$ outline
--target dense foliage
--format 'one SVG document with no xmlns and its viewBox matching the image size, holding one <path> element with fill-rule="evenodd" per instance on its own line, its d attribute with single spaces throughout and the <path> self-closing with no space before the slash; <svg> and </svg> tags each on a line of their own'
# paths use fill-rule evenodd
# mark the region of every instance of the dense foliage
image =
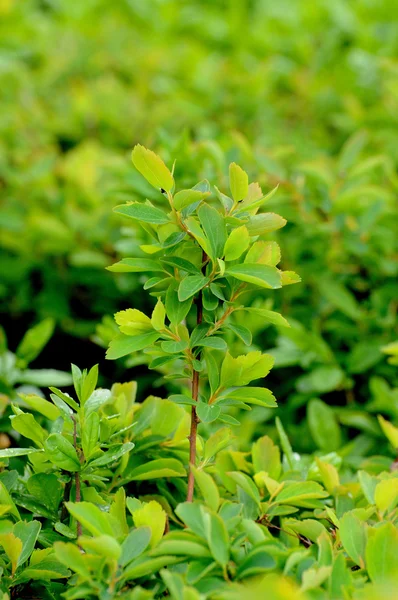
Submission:
<svg viewBox="0 0 398 600">
<path fill-rule="evenodd" d="M 397 586 L 398 422 L 397 238 L 397 37 L 392 2 L 305 0 L 183 1 L 171 0 L 66 2 L 62 0 L 0 0 L 0 320 L 0 453 L 0 599 L 143 600 L 168 596 L 176 600 L 232 600 L 268 597 L 277 600 L 375 600 L 392 597 Z M 135 143 L 156 148 L 158 156 L 139 145 L 128 159 Z M 69 363 L 98 366 L 82 371 Z"/>
</svg>

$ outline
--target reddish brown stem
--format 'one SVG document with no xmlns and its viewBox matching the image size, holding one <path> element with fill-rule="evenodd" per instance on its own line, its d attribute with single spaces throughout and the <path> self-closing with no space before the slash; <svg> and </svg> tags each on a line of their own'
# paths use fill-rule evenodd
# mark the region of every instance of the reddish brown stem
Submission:
<svg viewBox="0 0 398 600">
<path fill-rule="evenodd" d="M 189 469 L 188 478 L 187 499 L 188 503 L 193 501 L 194 487 L 194 475 L 191 466 L 195 466 L 196 460 L 196 451 L 197 429 L 199 420 L 197 414 L 195 406 L 191 406 L 191 423 L 189 439 Z M 192 397 L 195 402 L 198 402 L 199 382 L 199 372 L 193 369 L 192 384 Z M 201 324 L 203 319 L 203 306 L 202 291 L 200 291 L 197 300 L 197 325 Z M 203 252 L 202 260 L 203 264 L 202 271 L 204 273 L 207 260 L 207 256 L 205 252 Z"/>
</svg>

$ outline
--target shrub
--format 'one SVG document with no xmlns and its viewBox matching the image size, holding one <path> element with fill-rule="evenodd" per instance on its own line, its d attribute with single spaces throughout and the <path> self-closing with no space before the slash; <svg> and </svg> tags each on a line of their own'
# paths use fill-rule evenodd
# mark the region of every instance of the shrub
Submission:
<svg viewBox="0 0 398 600">
<path fill-rule="evenodd" d="M 330 407 L 315 398 L 309 405 L 309 425 L 319 450 L 313 453 L 295 453 L 281 421 L 276 418 L 276 437 L 262 435 L 244 451 L 230 429 L 237 423 L 229 411 L 254 407 L 267 412 L 276 404 L 272 393 L 264 387 L 247 385 L 267 375 L 273 358 L 254 350 L 236 357 L 230 352 L 235 337 L 250 346 L 251 329 L 233 319 L 237 312 L 253 312 L 270 321 L 287 325 L 279 313 L 245 304 L 251 286 L 271 290 L 298 280 L 294 273 L 278 270 L 279 250 L 276 242 L 259 239 L 284 221 L 272 213 L 257 212 L 267 199 L 234 162 L 230 167 L 231 198 L 217 191 L 217 203 L 210 202 L 208 182 L 174 193 L 174 177 L 157 155 L 138 145 L 133 152 L 134 165 L 169 200 L 168 212 L 150 202 L 119 205 L 115 211 L 138 221 L 154 241 L 145 247 L 151 258 L 125 258 L 110 269 L 154 273 L 144 285 L 157 300 L 150 317 L 133 307 L 115 314 L 120 333 L 109 343 L 108 358 L 122 357 L 134 349 L 150 356 L 152 368 L 167 367 L 167 377 L 178 382 L 180 390 L 164 399 L 154 396 L 136 404 L 136 383 L 114 384 L 110 390 L 97 388 L 98 366 L 88 371 L 72 366 L 74 396 L 52 386 L 50 402 L 38 394 L 13 394 L 11 433 L 20 446 L 0 450 L 3 469 L 0 475 L 0 559 L 2 600 L 23 598 L 141 600 L 169 596 L 175 600 L 229 600 L 258 597 L 316 599 L 368 599 L 393 593 L 396 580 L 398 476 L 393 459 L 398 443 L 398 429 L 381 416 L 379 435 L 387 436 L 385 456 L 373 456 L 364 436 L 342 445 L 341 433 Z"/>
</svg>

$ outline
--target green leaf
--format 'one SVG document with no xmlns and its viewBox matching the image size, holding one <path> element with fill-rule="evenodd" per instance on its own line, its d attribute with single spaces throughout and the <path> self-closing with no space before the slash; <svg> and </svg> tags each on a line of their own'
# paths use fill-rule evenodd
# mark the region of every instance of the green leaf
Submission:
<svg viewBox="0 0 398 600">
<path fill-rule="evenodd" d="M 41 522 L 33 520 L 34 521 L 26 522 L 21 521 L 15 524 L 13 531 L 14 535 L 22 541 L 22 550 L 19 556 L 17 564 L 19 566 L 28 560 L 34 549 L 36 541 L 38 537 L 41 527 Z"/>
<path fill-rule="evenodd" d="M 120 545 L 114 537 L 107 535 L 102 535 L 95 537 L 79 536 L 79 545 L 87 552 L 112 560 L 118 560 L 121 554 L 121 549 Z"/>
<path fill-rule="evenodd" d="M 330 451 L 337 450 L 341 445 L 342 441 L 340 427 L 331 408 L 325 404 L 321 399 L 313 399 L 309 401 L 307 415 L 309 428 L 312 436 L 316 444 L 321 450 Z"/>
<path fill-rule="evenodd" d="M 188 345 L 188 342 L 184 340 L 179 340 L 181 341 L 165 341 L 161 343 L 161 348 L 164 352 L 173 354 L 176 353 L 180 353 L 187 349 Z"/>
<path fill-rule="evenodd" d="M 252 307 L 244 307 L 243 311 L 244 310 L 256 315 L 261 316 L 263 320 L 277 326 L 286 327 L 290 327 L 290 324 L 288 322 L 280 313 L 260 308 Z"/>
<path fill-rule="evenodd" d="M 376 505 L 378 509 L 382 513 L 386 512 L 390 513 L 394 509 L 398 502 L 398 478 L 392 478 L 380 481 L 376 486 L 374 496 Z"/>
<path fill-rule="evenodd" d="M 269 550 L 260 546 L 251 550 L 239 566 L 236 575 L 238 580 L 244 579 L 248 577 L 252 577 L 263 574 L 276 567 L 276 561 Z"/>
<path fill-rule="evenodd" d="M 19 520 L 22 519 L 19 512 L 6 487 L 0 479 L 0 505 L 4 505 L 9 507 L 8 512 Z"/>
<path fill-rule="evenodd" d="M 189 261 L 185 259 L 181 258 L 177 256 L 170 256 L 159 259 L 161 262 L 187 272 L 194 275 L 200 274 L 200 269 Z"/>
<path fill-rule="evenodd" d="M 132 162 L 136 168 L 152 186 L 158 189 L 163 189 L 168 192 L 170 192 L 174 185 L 174 180 L 172 175 L 160 157 L 158 156 L 152 151 L 137 143 L 132 152 Z"/>
<path fill-rule="evenodd" d="M 380 584 L 391 582 L 398 582 L 397 564 L 398 548 L 398 530 L 391 522 L 387 522 L 378 527 L 369 538 L 366 550 L 366 563 L 370 579 L 375 583 Z"/>
<path fill-rule="evenodd" d="M 162 301 L 159 297 L 151 316 L 151 323 L 153 328 L 159 331 L 165 328 L 165 320 L 166 312 Z"/>
<path fill-rule="evenodd" d="M 65 505 L 72 516 L 81 523 L 83 527 L 89 531 L 93 535 L 108 535 L 112 537 L 114 533 L 113 526 L 113 520 L 110 515 L 103 512 L 94 503 L 82 501 L 83 502 L 66 502 Z"/>
<path fill-rule="evenodd" d="M 222 256 L 227 237 L 225 221 L 220 212 L 213 207 L 207 204 L 203 204 L 198 210 L 197 212 L 201 225 L 210 245 L 211 251 L 210 257 L 214 260 L 218 257 L 221 258 Z"/>
<path fill-rule="evenodd" d="M 156 573 L 165 566 L 169 566 L 181 561 L 181 557 L 171 556 L 163 556 L 155 558 L 151 558 L 142 556 L 133 561 L 123 573 L 122 578 L 123 581 L 128 581 L 147 576 Z"/>
<path fill-rule="evenodd" d="M 176 193 L 173 198 L 173 205 L 176 210 L 180 211 L 191 204 L 198 202 L 210 195 L 210 192 L 203 192 L 198 190 L 190 189 L 185 189 L 187 190 L 182 190 Z"/>
<path fill-rule="evenodd" d="M 198 220 L 194 217 L 190 217 L 185 221 L 186 227 L 187 225 L 188 230 L 198 243 L 202 249 L 208 256 L 212 257 L 212 249 L 210 243 L 203 230 Z"/>
<path fill-rule="evenodd" d="M 48 457 L 51 462 L 60 468 L 72 472 L 79 471 L 81 467 L 80 462 L 75 449 L 69 441 L 60 434 L 54 433 L 49 436 L 45 442 L 45 449 Z"/>
<path fill-rule="evenodd" d="M 149 527 L 151 531 L 150 548 L 154 548 L 159 542 L 164 534 L 166 523 L 166 514 L 161 505 L 153 499 L 149 502 L 144 504 L 141 508 L 132 511 L 133 520 L 136 527 Z"/>
<path fill-rule="evenodd" d="M 116 461 L 128 452 L 134 448 L 134 443 L 130 442 L 125 443 L 110 449 L 99 457 L 89 462 L 89 468 L 97 467 L 101 467 L 112 463 Z"/>
<path fill-rule="evenodd" d="M 202 422 L 206 423 L 210 423 L 216 420 L 219 416 L 221 411 L 220 407 L 214 404 L 210 405 L 202 402 L 197 402 L 197 415 Z"/>
<path fill-rule="evenodd" d="M 126 258 L 112 265 L 107 267 L 108 271 L 120 273 L 139 272 L 163 272 L 164 270 L 160 264 L 156 260 L 145 258 Z"/>
<path fill-rule="evenodd" d="M 31 476 L 26 483 L 29 493 L 36 498 L 39 502 L 52 511 L 56 511 L 58 508 L 63 496 L 64 488 L 58 477 L 54 474 L 50 473 L 38 473 Z"/>
<path fill-rule="evenodd" d="M 11 573 L 13 577 L 17 568 L 18 562 L 23 548 L 23 544 L 21 540 L 12 533 L 5 533 L 0 535 L 0 546 L 2 546 L 6 555 L 11 563 Z"/>
<path fill-rule="evenodd" d="M 204 499 L 207 506 L 214 511 L 217 512 L 220 502 L 220 497 L 219 493 L 218 488 L 212 477 L 206 472 L 191 465 L 191 468 L 194 475 L 195 480 Z"/>
<path fill-rule="evenodd" d="M 275 422 L 278 434 L 282 448 L 289 466 L 293 470 L 295 466 L 295 460 L 292 448 L 288 437 L 283 426 L 281 421 L 280 421 L 279 417 L 276 417 Z"/>
<path fill-rule="evenodd" d="M 184 302 L 193 296 L 206 285 L 209 283 L 210 279 L 202 275 L 192 275 L 184 278 L 180 283 L 178 290 L 178 298 L 180 302 Z"/>
<path fill-rule="evenodd" d="M 148 548 L 151 538 L 152 532 L 150 527 L 144 526 L 146 527 L 140 527 L 131 531 L 122 544 L 122 553 L 119 560 L 119 564 L 123 567 L 127 565 L 133 560 L 142 554 Z"/>
<path fill-rule="evenodd" d="M 153 344 L 159 337 L 159 333 L 153 332 L 154 333 L 149 333 L 132 337 L 121 334 L 117 336 L 111 341 L 105 357 L 110 360 L 115 360 L 133 352 L 141 350 Z"/>
<path fill-rule="evenodd" d="M 0 459 L 3 458 L 11 458 L 19 456 L 23 456 L 43 451 L 42 449 L 30 448 L 7 448 L 5 449 L 1 449 L 0 452 Z"/>
<path fill-rule="evenodd" d="M 113 210 L 116 213 L 141 222 L 157 225 L 165 224 L 170 222 L 168 217 L 165 212 L 155 207 L 148 204 L 135 203 L 116 206 Z"/>
<path fill-rule="evenodd" d="M 20 414 L 11 416 L 10 418 L 13 428 L 25 437 L 34 441 L 39 447 L 43 447 L 43 445 L 47 437 L 47 431 L 43 429 L 35 419 L 33 415 L 29 413 L 22 413 Z"/>
<path fill-rule="evenodd" d="M 230 543 L 228 533 L 225 524 L 221 517 L 217 514 L 212 513 L 206 510 L 201 505 L 200 509 L 202 513 L 203 524 L 206 537 L 211 553 L 214 558 L 221 566 L 225 568 L 229 560 L 229 549 Z"/>
<path fill-rule="evenodd" d="M 132 481 L 139 481 L 162 478 L 169 477 L 186 477 L 186 472 L 183 466 L 179 460 L 172 458 L 168 458 L 166 459 L 158 459 L 149 461 L 144 464 L 134 468 L 128 472 L 128 478 Z"/>
<path fill-rule="evenodd" d="M 55 323 L 53 319 L 47 318 L 28 330 L 25 334 L 17 348 L 16 355 L 27 364 L 29 363 L 38 356 L 53 334 Z"/>
<path fill-rule="evenodd" d="M 220 337 L 214 336 L 209 336 L 211 337 L 206 337 L 198 341 L 195 345 L 195 347 L 203 347 L 221 350 L 225 350 L 227 349 L 227 345 L 225 341 L 225 340 Z"/>
<path fill-rule="evenodd" d="M 228 328 L 232 331 L 249 347 L 252 343 L 252 335 L 251 331 L 247 328 L 243 326 L 236 324 L 232 323 L 228 323 Z"/>
<path fill-rule="evenodd" d="M 280 450 L 268 436 L 263 436 L 256 441 L 252 446 L 252 460 L 255 474 L 262 471 L 266 472 L 271 478 L 278 480 L 281 473 L 282 466 L 280 456 Z"/>
<path fill-rule="evenodd" d="M 254 501 L 257 506 L 260 506 L 260 497 L 259 490 L 250 477 L 248 477 L 245 473 L 241 473 L 236 471 L 231 471 L 233 472 L 228 472 L 228 476 L 234 480 L 237 485 L 243 489 L 248 496 Z"/>
<path fill-rule="evenodd" d="M 38 580 L 49 581 L 55 579 L 60 579 L 69 577 L 71 574 L 69 570 L 58 562 L 58 561 L 51 558 L 49 558 L 34 564 L 34 566 L 31 565 L 23 570 L 14 581 L 14 586 L 30 580 Z"/>
<path fill-rule="evenodd" d="M 312 481 L 305 481 L 303 482 L 295 482 L 287 484 L 284 487 L 278 494 L 275 500 L 276 503 L 302 507 L 308 506 L 308 500 L 321 499 L 327 497 L 328 493 L 317 483 Z"/>
<path fill-rule="evenodd" d="M 176 325 L 180 324 L 186 317 L 192 305 L 192 298 L 188 298 L 188 299 L 182 302 L 179 299 L 177 291 L 177 282 L 172 282 L 169 286 L 166 293 L 165 303 L 166 313 L 172 325 Z"/>
<path fill-rule="evenodd" d="M 250 236 L 254 236 L 261 235 L 275 231 L 285 226 L 287 222 L 284 218 L 277 214 L 273 213 L 262 213 L 258 215 L 252 216 L 246 226 L 250 235 Z"/>
<path fill-rule="evenodd" d="M 56 542 L 54 546 L 55 555 L 58 561 L 83 577 L 83 578 L 90 579 L 91 575 L 89 565 L 84 554 L 82 554 L 78 547 L 72 543 Z"/>
<path fill-rule="evenodd" d="M 340 520 L 340 526 L 339 530 L 341 541 L 346 552 L 354 562 L 356 564 L 363 568 L 365 567 L 365 550 L 367 542 L 367 536 L 365 523 L 359 520 L 359 518 L 352 512 L 346 512 Z"/>
<path fill-rule="evenodd" d="M 236 202 L 242 201 L 248 194 L 248 178 L 247 174 L 240 166 L 235 163 L 231 163 L 229 166 L 229 180 L 231 193 L 234 200 Z"/>
<path fill-rule="evenodd" d="M 41 397 L 34 394 L 24 394 L 19 392 L 18 394 L 29 407 L 35 411 L 41 414 L 47 418 L 51 420 L 56 420 L 60 415 L 60 410 L 50 402 Z"/>
<path fill-rule="evenodd" d="M 228 393 L 224 398 L 229 399 L 239 400 L 245 403 L 266 407 L 273 408 L 277 406 L 276 400 L 274 396 L 271 391 L 266 388 L 256 387 L 242 387 L 234 390 Z"/>
<path fill-rule="evenodd" d="M 81 439 L 85 460 L 87 461 L 97 447 L 100 433 L 100 420 L 99 416 L 97 412 L 92 412 L 85 420 L 83 426 L 82 425 Z"/>
<path fill-rule="evenodd" d="M 264 265 L 244 263 L 244 264 L 231 265 L 226 269 L 225 273 L 227 276 L 231 276 L 239 280 L 256 285 L 260 287 L 272 289 L 277 289 L 281 287 L 281 277 L 280 273 L 276 268 Z"/>
</svg>

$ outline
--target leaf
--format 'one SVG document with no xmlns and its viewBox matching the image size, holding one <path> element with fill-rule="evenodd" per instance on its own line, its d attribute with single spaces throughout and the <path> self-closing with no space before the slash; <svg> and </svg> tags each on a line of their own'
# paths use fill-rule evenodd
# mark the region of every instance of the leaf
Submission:
<svg viewBox="0 0 398 600">
<path fill-rule="evenodd" d="M 150 548 L 153 548 L 157 546 L 164 534 L 166 523 L 166 514 L 161 505 L 153 499 L 150 502 L 146 503 L 140 508 L 132 512 L 134 523 L 136 527 L 149 527 L 151 531 Z"/>
<path fill-rule="evenodd" d="M 385 419 L 380 415 L 378 415 L 378 421 L 381 428 L 383 432 L 393 447 L 394 449 L 398 449 L 398 428 L 393 425 Z"/>
<path fill-rule="evenodd" d="M 324 581 L 328 578 L 331 573 L 332 567 L 328 566 L 323 566 L 317 567 L 310 568 L 303 572 L 302 579 L 301 591 L 306 591 L 314 589 L 320 587 Z"/>
<path fill-rule="evenodd" d="M 42 448 L 47 436 L 47 431 L 43 429 L 35 419 L 33 415 L 29 413 L 22 413 L 20 414 L 11 416 L 10 418 L 13 428 L 25 437 L 34 441 L 34 443 Z"/>
<path fill-rule="evenodd" d="M 147 576 L 156 573 L 165 566 L 169 566 L 181 561 L 181 557 L 169 556 L 163 556 L 155 558 L 140 557 L 133 561 L 123 573 L 122 578 L 123 581 L 128 581 Z"/>
<path fill-rule="evenodd" d="M 398 530 L 390 521 L 379 526 L 369 538 L 366 550 L 366 563 L 370 579 L 375 583 L 380 584 L 391 582 L 398 582 L 396 563 L 398 552 Z"/>
<path fill-rule="evenodd" d="M 261 240 L 254 243 L 250 248 L 245 258 L 244 263 L 257 263 L 272 266 L 276 266 L 280 262 L 281 258 L 281 253 L 279 245 L 274 241 L 261 241 Z"/>
<path fill-rule="evenodd" d="M 176 325 L 180 324 L 186 317 L 192 305 L 192 297 L 183 302 L 180 301 L 178 296 L 177 289 L 177 282 L 176 282 L 169 285 L 166 294 L 165 303 L 166 313 L 172 325 Z"/>
<path fill-rule="evenodd" d="M 238 580 L 244 579 L 248 577 L 253 577 L 257 575 L 261 575 L 275 568 L 276 564 L 276 561 L 268 549 L 261 547 L 254 548 L 250 551 L 239 566 L 236 575 Z"/>
<path fill-rule="evenodd" d="M 211 475 L 200 469 L 198 469 L 193 465 L 191 465 L 191 469 L 194 475 L 195 481 L 204 499 L 206 505 L 211 509 L 216 512 L 217 512 L 220 502 L 220 497 L 219 493 L 218 488 Z"/>
<path fill-rule="evenodd" d="M 159 333 L 153 332 L 154 333 L 149 333 L 132 337 L 121 334 L 117 336 L 111 341 L 105 357 L 109 360 L 115 360 L 133 352 L 141 350 L 153 344 L 159 337 Z"/>
<path fill-rule="evenodd" d="M 265 377 L 273 366 L 274 360 L 272 356 L 267 354 L 262 354 L 258 351 L 253 351 L 235 358 L 231 356 L 229 352 L 227 352 L 222 364 L 221 369 L 220 387 L 225 388 L 236 386 L 245 386 L 253 380 Z M 247 392 L 249 394 L 255 392 Z M 246 393 L 241 391 L 239 393 Z"/>
<path fill-rule="evenodd" d="M 225 568 L 229 560 L 229 545 L 230 545 L 228 533 L 224 522 L 219 515 L 206 511 L 202 505 L 200 509 L 202 513 L 203 524 L 206 537 L 211 553 L 214 558 L 221 566 Z"/>
<path fill-rule="evenodd" d="M 33 520 L 34 521 L 26 522 L 21 521 L 15 524 L 13 531 L 14 535 L 21 540 L 22 544 L 22 550 L 17 562 L 18 567 L 19 566 L 28 560 L 34 549 L 36 541 L 38 537 L 41 527 L 41 522 Z"/>
<path fill-rule="evenodd" d="M 232 261 L 237 259 L 248 249 L 250 242 L 250 237 L 246 226 L 240 226 L 239 228 L 233 229 L 228 238 L 225 244 L 223 252 L 226 261 Z"/>
<path fill-rule="evenodd" d="M 182 190 L 176 193 L 173 198 L 173 205 L 176 210 L 180 211 L 191 204 L 199 202 L 210 195 L 210 192 L 205 192 L 198 190 L 190 189 Z"/>
<path fill-rule="evenodd" d="M 38 580 L 49 581 L 55 579 L 67 578 L 71 575 L 70 571 L 56 560 L 48 558 L 37 563 L 33 566 L 29 566 L 22 571 L 14 582 L 14 585 L 18 585 L 21 583 L 31 580 Z"/>
<path fill-rule="evenodd" d="M 16 350 L 16 355 L 27 364 L 29 363 L 38 356 L 53 334 L 55 323 L 53 319 L 47 318 L 28 330 L 23 337 Z"/>
<path fill-rule="evenodd" d="M 341 541 L 346 552 L 354 562 L 356 564 L 363 568 L 365 567 L 365 550 L 367 542 L 367 537 L 365 525 L 353 512 L 346 512 L 340 520 L 340 526 L 339 530 Z"/>
<path fill-rule="evenodd" d="M 45 449 L 49 459 L 51 462 L 60 468 L 72 472 L 79 471 L 81 467 L 80 462 L 75 449 L 69 441 L 60 434 L 54 433 L 49 436 L 45 442 Z"/>
<path fill-rule="evenodd" d="M 243 264 L 231 265 L 226 269 L 225 273 L 227 276 L 231 276 L 239 280 L 256 285 L 263 288 L 273 289 L 277 289 L 281 287 L 281 277 L 280 273 L 276 268 L 265 265 L 251 264 L 245 263 Z"/>
<path fill-rule="evenodd" d="M 202 275 L 192 275 L 184 278 L 180 283 L 178 290 L 178 297 L 179 301 L 183 302 L 187 300 L 193 296 L 206 285 L 209 283 L 210 279 Z"/>
<path fill-rule="evenodd" d="M 331 408 L 321 400 L 316 398 L 309 401 L 307 412 L 308 424 L 313 439 L 320 450 L 331 451 L 338 450 L 342 442 L 340 427 Z"/>
<path fill-rule="evenodd" d="M 225 221 L 220 212 L 213 207 L 207 204 L 202 204 L 197 212 L 201 225 L 210 245 L 211 251 L 210 256 L 214 262 L 217 257 L 222 258 L 223 252 L 227 236 Z"/>
<path fill-rule="evenodd" d="M 0 534 L 0 546 L 2 546 L 7 556 L 11 563 L 11 573 L 13 577 L 17 568 L 18 562 L 22 552 L 23 548 L 23 544 L 21 540 L 16 536 L 12 533 L 6 533 L 4 534 Z"/>
<path fill-rule="evenodd" d="M 141 272 L 147 273 L 148 272 L 163 272 L 164 270 L 160 264 L 155 260 L 147 258 L 126 258 L 110 266 L 106 267 L 109 271 L 118 273 Z"/>
<path fill-rule="evenodd" d="M 153 187 L 170 192 L 174 185 L 174 180 L 172 175 L 169 170 L 159 156 L 158 156 L 152 151 L 147 149 L 138 143 L 132 151 L 132 162 L 136 168 Z"/>
<path fill-rule="evenodd" d="M 296 482 L 285 484 L 284 488 L 279 492 L 275 500 L 276 503 L 302 507 L 308 506 L 308 500 L 327 498 L 328 493 L 324 491 L 318 483 L 311 481 L 306 481 L 304 482 Z"/>
<path fill-rule="evenodd" d="M 11 497 L 9 492 L 3 482 L 0 479 L 0 505 L 4 505 L 8 507 L 8 512 L 19 520 L 21 519 L 20 514 L 14 502 Z"/>
<path fill-rule="evenodd" d="M 259 491 L 257 487 L 252 480 L 246 474 L 235 471 L 231 472 L 228 472 L 228 476 L 234 480 L 236 484 L 242 488 L 245 492 L 255 503 L 259 508 L 260 504 L 260 496 Z"/>
<path fill-rule="evenodd" d="M 248 194 L 248 178 L 247 174 L 240 166 L 235 163 L 231 163 L 229 166 L 229 180 L 231 193 L 234 200 L 236 202 L 242 201 Z"/>
<path fill-rule="evenodd" d="M 190 217 L 185 221 L 186 227 L 187 225 L 188 230 L 195 239 L 202 249 L 208 256 L 212 257 L 212 249 L 210 243 L 203 230 L 198 220 L 194 217 Z"/>
<path fill-rule="evenodd" d="M 100 433 L 100 420 L 99 416 L 97 412 L 92 412 L 85 420 L 82 428 L 81 435 L 81 441 L 85 459 L 87 461 L 97 447 Z"/>
<path fill-rule="evenodd" d="M 90 461 L 89 465 L 91 468 L 96 467 L 101 467 L 113 463 L 127 453 L 131 451 L 134 447 L 134 443 L 130 442 L 125 443 L 110 449 L 99 457 L 91 461 Z"/>
<path fill-rule="evenodd" d="M 25 383 L 38 386 L 39 387 L 46 387 L 51 385 L 68 386 L 72 383 L 72 379 L 69 373 L 54 369 L 28 369 L 20 373 L 18 380 L 21 383 Z"/>
<path fill-rule="evenodd" d="M 56 542 L 54 546 L 55 555 L 58 561 L 80 575 L 82 577 L 89 580 L 91 576 L 89 564 L 84 554 L 82 554 L 78 547 L 72 543 Z"/>
<path fill-rule="evenodd" d="M 379 482 L 376 486 L 374 496 L 376 505 L 379 511 L 383 513 L 387 511 L 389 512 L 393 510 L 398 502 L 398 478 L 393 478 L 391 479 L 386 479 Z"/>
<path fill-rule="evenodd" d="M 56 420 L 60 415 L 60 410 L 50 402 L 39 396 L 34 394 L 24 394 L 19 392 L 18 394 L 30 408 L 46 417 L 51 420 Z"/>
<path fill-rule="evenodd" d="M 198 417 L 202 422 L 206 423 L 210 423 L 216 420 L 219 416 L 221 411 L 220 407 L 214 404 L 210 405 L 203 402 L 198 402 L 196 411 Z"/>
<path fill-rule="evenodd" d="M 19 456 L 23 456 L 43 451 L 42 449 L 30 448 L 7 448 L 5 449 L 1 449 L 0 452 L 0 459 L 3 458 L 11 458 Z"/>
<path fill-rule="evenodd" d="M 160 259 L 162 263 L 169 265 L 191 274 L 195 275 L 200 274 L 200 269 L 188 260 L 181 258 L 177 256 L 169 256 Z"/>
<path fill-rule="evenodd" d="M 280 421 L 279 417 L 276 417 L 275 422 L 277 430 L 281 445 L 287 461 L 289 468 L 293 470 L 295 466 L 295 460 L 292 448 L 288 437 L 283 426 L 281 421 Z"/>
<path fill-rule="evenodd" d="M 215 349 L 220 350 L 225 350 L 227 349 L 227 345 L 225 341 L 225 340 L 220 337 L 214 336 L 209 336 L 211 337 L 206 337 L 201 340 L 198 341 L 195 345 L 195 347 L 203 347 Z"/>
<path fill-rule="evenodd" d="M 250 236 L 254 236 L 261 235 L 275 231 L 285 226 L 287 222 L 284 218 L 277 214 L 273 213 L 262 213 L 251 217 L 249 221 L 246 225 L 248 231 Z"/>
<path fill-rule="evenodd" d="M 280 313 L 260 308 L 252 307 L 245 307 L 244 310 L 254 314 L 262 317 L 265 321 L 277 326 L 286 327 L 290 327 L 290 324 L 288 322 Z"/>
<path fill-rule="evenodd" d="M 276 400 L 274 396 L 271 391 L 266 388 L 256 387 L 246 387 L 244 388 L 238 388 L 228 393 L 225 398 L 230 399 L 239 400 L 245 403 L 266 407 L 273 408 L 277 406 Z"/>
<path fill-rule="evenodd" d="M 122 553 L 119 560 L 119 564 L 123 567 L 127 565 L 133 560 L 142 554 L 147 548 L 151 539 L 152 531 L 150 527 L 145 526 L 143 527 L 139 527 L 131 531 L 122 544 Z"/>
<path fill-rule="evenodd" d="M 147 223 L 155 225 L 161 225 L 171 222 L 165 212 L 148 204 L 137 203 L 134 203 L 117 206 L 113 209 L 116 213 L 138 221 L 142 223 Z"/>
<path fill-rule="evenodd" d="M 273 479 L 278 480 L 282 468 L 280 456 L 280 450 L 268 436 L 263 436 L 256 441 L 252 446 L 252 460 L 255 473 L 258 473 L 264 471 Z"/>
<path fill-rule="evenodd" d="M 120 331 L 126 335 L 132 336 L 141 335 L 151 332 L 153 332 L 153 326 L 150 318 L 142 312 L 136 309 L 130 309 L 132 308 L 117 312 L 114 316 L 116 322 L 119 327 Z"/>
<path fill-rule="evenodd" d="M 114 533 L 113 529 L 112 520 L 109 514 L 107 514 L 102 511 L 94 504 L 90 502 L 83 501 L 81 502 L 66 502 L 65 505 L 69 512 L 77 521 L 81 523 L 84 528 L 88 530 L 91 534 L 96 536 L 101 535 L 108 535 L 112 537 Z"/>
<path fill-rule="evenodd" d="M 54 474 L 50 473 L 36 473 L 27 480 L 26 486 L 30 494 L 36 498 L 39 502 L 52 511 L 56 511 L 58 508 L 64 493 L 64 488 L 58 477 Z"/>
<path fill-rule="evenodd" d="M 251 331 L 247 328 L 238 324 L 228 323 L 228 328 L 232 331 L 249 347 L 252 343 L 252 336 Z"/>
<path fill-rule="evenodd" d="M 172 340 L 174 341 L 167 341 L 161 342 L 161 348 L 164 352 L 173 354 L 176 353 L 180 353 L 187 349 L 188 345 L 188 342 L 184 340 L 176 341 Z"/>
<path fill-rule="evenodd" d="M 166 459 L 158 459 L 149 461 L 144 464 L 134 468 L 128 472 L 128 478 L 132 481 L 138 481 L 170 477 L 186 477 L 186 472 L 179 460 L 172 458 L 168 458 Z"/>
<path fill-rule="evenodd" d="M 118 560 L 121 554 L 121 549 L 120 545 L 115 538 L 107 535 L 102 535 L 95 537 L 79 536 L 79 544 L 86 552 L 112 560 Z"/>
</svg>

